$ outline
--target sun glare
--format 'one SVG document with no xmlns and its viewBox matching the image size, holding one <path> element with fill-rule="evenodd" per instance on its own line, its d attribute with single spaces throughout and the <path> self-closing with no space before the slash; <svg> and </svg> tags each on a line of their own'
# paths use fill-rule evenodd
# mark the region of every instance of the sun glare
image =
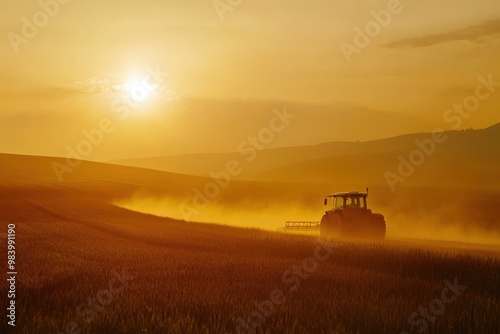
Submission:
<svg viewBox="0 0 500 334">
<path fill-rule="evenodd" d="M 149 69 L 141 74 L 137 73 L 129 76 L 122 84 L 115 86 L 116 90 L 124 94 L 124 98 L 125 98 L 135 104 L 140 104 L 149 103 L 161 92 L 165 90 L 163 84 L 163 79 L 152 70 Z"/>
<path fill-rule="evenodd" d="M 154 85 L 150 85 L 142 80 L 137 79 L 133 79 L 128 81 L 122 86 L 122 90 L 135 102 L 139 103 L 144 102 L 150 99 L 153 95 L 157 93 L 156 89 L 157 89 Z"/>
</svg>

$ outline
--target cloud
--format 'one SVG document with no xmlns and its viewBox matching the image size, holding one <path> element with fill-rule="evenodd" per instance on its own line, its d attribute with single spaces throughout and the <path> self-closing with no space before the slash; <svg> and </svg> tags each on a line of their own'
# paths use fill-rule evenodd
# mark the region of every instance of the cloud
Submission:
<svg viewBox="0 0 500 334">
<path fill-rule="evenodd" d="M 93 77 L 87 79 L 83 81 L 77 81 L 72 84 L 72 87 L 78 90 L 89 93 L 97 93 L 109 91 L 114 91 L 112 86 L 107 79 L 97 77 Z"/>
<path fill-rule="evenodd" d="M 494 38 L 500 38 L 500 19 L 492 19 L 494 20 L 489 20 L 464 28 L 463 28 L 446 33 L 435 34 L 418 37 L 404 39 L 383 45 L 388 48 L 412 48 L 425 47 L 452 41 L 467 41 L 478 44 L 483 44 Z"/>
</svg>

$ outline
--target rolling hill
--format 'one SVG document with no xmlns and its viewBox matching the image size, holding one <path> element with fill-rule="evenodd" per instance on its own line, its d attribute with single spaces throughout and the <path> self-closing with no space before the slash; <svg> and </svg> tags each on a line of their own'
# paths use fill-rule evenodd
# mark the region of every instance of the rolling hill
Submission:
<svg viewBox="0 0 500 334">
<path fill-rule="evenodd" d="M 423 150 L 414 142 L 419 141 L 431 153 L 425 152 L 425 161 L 409 182 L 416 185 L 432 185 L 436 175 L 443 185 L 454 185 L 458 179 L 463 182 L 465 187 L 497 187 L 499 183 L 498 174 L 494 172 L 500 164 L 500 123 L 485 129 L 461 131 L 448 131 L 444 133 L 445 139 L 443 143 L 434 143 L 434 149 L 428 141 L 433 139 L 431 133 L 412 134 L 368 142 L 335 142 L 316 145 L 270 149 L 255 152 L 255 157 L 251 162 L 246 161 L 247 156 L 241 153 L 211 154 L 199 154 L 113 161 L 118 164 L 202 176 L 225 169 L 227 162 L 234 160 L 239 161 L 243 168 L 242 172 L 236 177 L 247 180 L 313 182 L 336 183 L 344 179 L 345 183 L 366 184 L 386 184 L 384 173 L 388 171 L 396 172 L 400 163 L 398 159 L 400 155 L 408 160 L 413 151 Z M 473 161 L 478 166 L 469 166 Z M 462 171 L 468 175 L 463 178 Z"/>
</svg>

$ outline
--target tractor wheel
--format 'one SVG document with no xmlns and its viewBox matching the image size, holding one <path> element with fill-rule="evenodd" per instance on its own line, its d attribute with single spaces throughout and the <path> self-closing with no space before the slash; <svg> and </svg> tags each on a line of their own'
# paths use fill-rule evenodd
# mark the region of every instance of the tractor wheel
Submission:
<svg viewBox="0 0 500 334">
<path fill-rule="evenodd" d="M 334 215 L 331 217 L 325 214 L 322 218 L 320 226 L 320 236 L 326 240 L 339 239 L 341 235 L 342 226 L 340 217 L 338 215 Z"/>
<path fill-rule="evenodd" d="M 331 221 L 326 213 L 322 218 L 321 220 L 320 227 L 320 237 L 326 240 L 327 240 L 331 239 L 332 235 L 331 234 Z"/>
<path fill-rule="evenodd" d="M 385 238 L 386 234 L 386 223 L 384 217 L 380 216 L 375 216 L 372 218 L 371 227 L 371 236 L 372 238 L 381 240 Z"/>
<path fill-rule="evenodd" d="M 341 238 L 344 232 L 343 230 L 342 221 L 341 217 L 337 214 L 333 216 L 332 221 L 332 234 L 334 238 L 339 239 Z"/>
</svg>

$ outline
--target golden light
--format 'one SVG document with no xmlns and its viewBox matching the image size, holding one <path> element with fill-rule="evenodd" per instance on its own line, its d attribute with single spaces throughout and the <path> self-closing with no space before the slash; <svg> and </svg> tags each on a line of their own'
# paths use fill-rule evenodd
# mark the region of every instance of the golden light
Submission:
<svg viewBox="0 0 500 334">
<path fill-rule="evenodd" d="M 120 86 L 120 90 L 127 94 L 133 102 L 139 103 L 144 102 L 152 97 L 152 95 L 157 94 L 158 85 L 152 85 L 147 82 L 147 80 L 142 79 L 134 79 L 127 81 L 124 85 Z"/>
</svg>

